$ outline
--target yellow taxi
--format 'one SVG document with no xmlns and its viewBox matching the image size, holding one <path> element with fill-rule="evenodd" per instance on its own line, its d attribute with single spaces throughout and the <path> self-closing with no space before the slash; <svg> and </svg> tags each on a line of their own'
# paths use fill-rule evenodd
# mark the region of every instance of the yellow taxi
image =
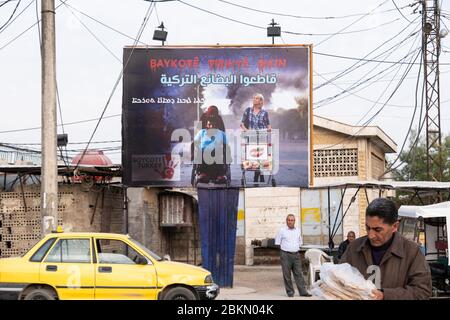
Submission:
<svg viewBox="0 0 450 320">
<path fill-rule="evenodd" d="M 126 235 L 102 233 L 53 233 L 44 237 L 28 252 L 21 257 L 0 259 L 0 299 L 48 300 L 63 299 L 139 299 L 184 300 L 215 299 L 219 293 L 219 287 L 214 283 L 210 272 L 200 267 L 165 260 Z"/>
</svg>

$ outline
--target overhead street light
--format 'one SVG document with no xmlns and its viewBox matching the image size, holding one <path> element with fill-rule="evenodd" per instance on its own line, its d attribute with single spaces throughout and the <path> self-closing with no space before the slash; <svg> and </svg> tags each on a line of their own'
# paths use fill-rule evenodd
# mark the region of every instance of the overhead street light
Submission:
<svg viewBox="0 0 450 320">
<path fill-rule="evenodd" d="M 280 37 L 281 35 L 281 28 L 278 24 L 274 22 L 274 19 L 272 19 L 272 21 L 267 28 L 267 37 L 272 37 L 272 44 L 274 44 L 274 38 L 276 37 Z"/>
<path fill-rule="evenodd" d="M 165 28 L 163 23 L 162 21 L 159 27 L 157 27 L 161 30 L 155 29 L 153 37 L 153 40 L 156 40 L 161 41 L 163 46 L 164 46 L 164 42 L 166 41 L 167 37 L 167 31 L 164 31 L 164 27 Z"/>
</svg>

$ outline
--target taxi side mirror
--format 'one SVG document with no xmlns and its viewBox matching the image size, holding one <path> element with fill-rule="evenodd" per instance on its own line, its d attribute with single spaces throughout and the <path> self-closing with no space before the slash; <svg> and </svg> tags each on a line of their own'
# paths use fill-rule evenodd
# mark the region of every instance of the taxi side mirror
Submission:
<svg viewBox="0 0 450 320">
<path fill-rule="evenodd" d="M 136 264 L 141 265 L 146 265 L 148 264 L 147 260 L 143 257 L 142 256 L 138 256 L 136 260 Z"/>
</svg>

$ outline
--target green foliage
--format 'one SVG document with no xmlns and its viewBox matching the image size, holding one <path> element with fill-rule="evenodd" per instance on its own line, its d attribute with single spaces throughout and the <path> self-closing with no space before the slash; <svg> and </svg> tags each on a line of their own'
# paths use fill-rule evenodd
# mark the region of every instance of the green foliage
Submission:
<svg viewBox="0 0 450 320">
<path fill-rule="evenodd" d="M 403 181 L 425 181 L 429 180 L 427 173 L 427 150 L 425 137 L 420 139 L 414 148 L 411 148 L 418 133 L 413 131 L 410 138 L 409 144 L 409 148 L 404 150 L 400 155 L 398 163 L 404 163 L 393 172 L 396 180 Z M 443 163 L 443 172 L 442 181 L 446 182 L 450 181 L 450 172 L 449 168 L 450 164 L 450 135 L 442 139 L 441 159 Z M 438 170 L 438 166 L 436 165 L 431 168 L 433 173 L 436 177 Z M 437 160 L 438 156 L 436 156 Z"/>
</svg>

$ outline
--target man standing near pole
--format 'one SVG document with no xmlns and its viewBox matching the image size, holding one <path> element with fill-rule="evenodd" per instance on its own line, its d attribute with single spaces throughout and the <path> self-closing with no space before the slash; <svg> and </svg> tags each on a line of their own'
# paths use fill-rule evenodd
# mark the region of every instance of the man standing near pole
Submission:
<svg viewBox="0 0 450 320">
<path fill-rule="evenodd" d="M 305 281 L 302 274 L 302 269 L 299 249 L 303 242 L 301 236 L 300 229 L 295 227 L 295 217 L 293 214 L 289 214 L 286 218 L 286 225 L 280 229 L 276 237 L 275 242 L 276 245 L 280 245 L 280 256 L 285 287 L 288 297 L 293 297 L 295 293 L 291 277 L 291 271 L 293 274 L 300 296 L 304 296 L 308 297 L 311 296 L 307 291 Z"/>
</svg>

